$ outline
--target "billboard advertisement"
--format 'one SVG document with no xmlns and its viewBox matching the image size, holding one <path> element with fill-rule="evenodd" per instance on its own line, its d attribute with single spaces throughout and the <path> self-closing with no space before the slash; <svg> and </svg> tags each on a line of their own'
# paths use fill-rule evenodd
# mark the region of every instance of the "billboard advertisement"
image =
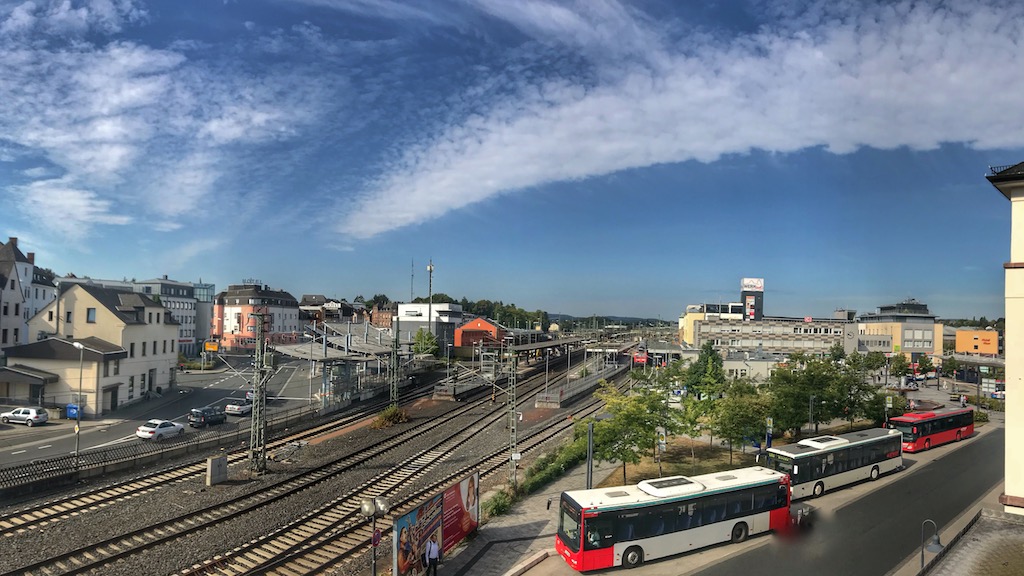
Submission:
<svg viewBox="0 0 1024 576">
<path fill-rule="evenodd" d="M 764 278 L 743 278 L 741 281 L 741 292 L 764 292 Z"/>
<path fill-rule="evenodd" d="M 754 296 L 748 295 L 745 299 L 745 316 L 747 320 L 755 320 L 755 302 L 756 300 Z"/>
<path fill-rule="evenodd" d="M 426 545 L 431 536 L 436 536 L 438 543 L 442 541 L 441 529 L 443 500 L 442 495 L 437 495 L 415 509 L 397 519 L 393 527 L 393 574 L 400 576 L 420 576 L 425 573 L 420 556 L 426 551 Z"/>
<path fill-rule="evenodd" d="M 460 542 L 469 534 L 476 530 L 479 523 L 479 472 L 474 473 L 446 490 L 443 494 L 442 533 L 442 554 L 446 553 Z"/>
</svg>

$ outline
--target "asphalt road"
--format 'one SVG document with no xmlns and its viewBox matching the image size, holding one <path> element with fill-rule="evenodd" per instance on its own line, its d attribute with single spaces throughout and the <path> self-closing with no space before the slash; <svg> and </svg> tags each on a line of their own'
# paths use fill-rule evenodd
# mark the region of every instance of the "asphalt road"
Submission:
<svg viewBox="0 0 1024 576">
<path fill-rule="evenodd" d="M 910 554 L 921 548 L 921 524 L 926 518 L 935 521 L 940 528 L 951 522 L 981 496 L 1002 480 L 1004 471 L 1004 429 L 998 428 L 985 435 L 970 439 L 957 449 L 947 451 L 927 465 L 914 467 L 914 455 L 906 455 L 905 460 L 911 464 L 898 481 L 880 487 L 852 503 L 837 510 L 833 517 L 816 525 L 808 536 L 789 542 L 776 538 L 772 543 L 726 559 L 698 572 L 703 576 L 746 574 L 792 576 L 806 574 L 828 574 L 832 576 L 884 575 L 897 566 Z"/>
<path fill-rule="evenodd" d="M 130 408 L 104 415 L 100 421 L 85 422 L 79 439 L 82 452 L 119 443 L 141 441 L 134 436 L 137 426 L 151 418 L 173 420 L 186 425 L 186 434 L 191 432 L 187 425 L 187 414 L 191 408 L 212 405 L 225 406 L 233 398 L 243 398 L 251 380 L 251 373 L 222 372 L 178 374 L 178 388 L 188 393 L 177 393 L 175 397 L 165 397 L 159 401 L 143 402 Z M 75 448 L 74 420 L 56 420 L 48 424 L 30 429 L 21 425 L 7 425 L 0 432 L 0 467 L 13 466 L 31 461 L 73 453 Z M 306 367 L 304 363 L 287 363 L 272 377 L 268 385 L 268 394 L 273 397 L 267 407 L 272 411 L 306 404 L 308 400 L 308 373 L 298 369 Z M 229 416 L 226 426 L 247 426 L 248 417 Z M 55 411 L 51 411 L 51 419 L 56 417 Z"/>
</svg>

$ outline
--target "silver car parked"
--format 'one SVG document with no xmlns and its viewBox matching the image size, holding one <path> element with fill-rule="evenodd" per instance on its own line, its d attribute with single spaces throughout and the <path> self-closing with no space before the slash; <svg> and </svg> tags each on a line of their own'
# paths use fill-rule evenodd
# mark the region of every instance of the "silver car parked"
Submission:
<svg viewBox="0 0 1024 576">
<path fill-rule="evenodd" d="M 4 423 L 22 423 L 30 427 L 39 424 L 45 424 L 48 420 L 48 412 L 43 407 L 25 407 L 15 409 L 11 411 L 0 414 L 0 420 Z"/>
</svg>

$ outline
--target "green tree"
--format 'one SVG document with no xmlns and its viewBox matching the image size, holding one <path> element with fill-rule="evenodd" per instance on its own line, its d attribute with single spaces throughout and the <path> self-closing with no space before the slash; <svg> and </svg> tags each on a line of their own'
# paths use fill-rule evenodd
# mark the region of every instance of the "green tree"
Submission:
<svg viewBox="0 0 1024 576">
<path fill-rule="evenodd" d="M 733 464 L 733 445 L 742 444 L 747 438 L 760 438 L 765 434 L 769 405 L 768 399 L 760 395 L 755 387 L 748 382 L 738 380 L 728 385 L 724 397 L 716 402 L 712 427 L 717 435 L 730 441 L 730 464 Z"/>
<path fill-rule="evenodd" d="M 870 403 L 877 394 L 877 390 L 875 386 L 865 381 L 863 374 L 858 371 L 847 369 L 839 372 L 832 381 L 827 394 L 831 416 L 846 419 L 850 424 L 851 430 L 856 419 L 868 416 Z"/>
<path fill-rule="evenodd" d="M 890 360 L 890 366 L 889 370 L 891 374 L 902 377 L 907 375 L 910 371 L 909 363 L 905 355 L 901 354 L 895 354 Z"/>
<path fill-rule="evenodd" d="M 438 348 L 437 337 L 423 328 L 419 328 L 414 336 L 413 349 L 414 354 L 432 355 L 437 356 Z"/>
<path fill-rule="evenodd" d="M 935 370 L 935 368 L 930 357 L 926 355 L 922 354 L 919 358 L 918 363 L 918 373 L 926 374 Z"/>
<path fill-rule="evenodd" d="M 841 342 L 835 342 L 830 348 L 828 354 L 828 358 L 832 363 L 837 364 L 844 360 L 846 357 L 846 353 L 844 348 Z"/>
<path fill-rule="evenodd" d="M 874 351 L 868 353 L 865 357 L 864 367 L 868 370 L 875 371 L 879 370 L 886 365 L 886 357 L 884 353 L 878 351 Z"/>
<path fill-rule="evenodd" d="M 658 427 L 663 427 L 668 435 L 679 432 L 679 424 L 673 409 L 666 405 L 661 394 L 646 388 L 636 387 L 627 394 L 619 390 L 612 384 L 602 381 L 599 388 L 594 394 L 605 403 L 605 411 L 612 417 L 595 422 L 595 457 L 602 461 L 618 460 L 623 462 L 623 483 L 626 483 L 626 463 L 638 464 L 643 454 L 649 450 L 655 450 L 657 438 L 656 432 Z"/>
<path fill-rule="evenodd" d="M 955 358 L 951 357 L 943 361 L 941 367 L 943 375 L 950 377 L 954 376 L 956 371 L 959 367 L 959 362 Z"/>
</svg>

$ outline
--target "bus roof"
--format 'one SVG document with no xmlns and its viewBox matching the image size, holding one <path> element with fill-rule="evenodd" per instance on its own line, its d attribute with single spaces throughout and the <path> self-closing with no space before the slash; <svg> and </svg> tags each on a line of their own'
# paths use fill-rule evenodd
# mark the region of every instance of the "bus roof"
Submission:
<svg viewBox="0 0 1024 576">
<path fill-rule="evenodd" d="M 836 436 L 821 436 L 802 440 L 795 444 L 786 445 L 768 448 L 768 452 L 794 457 L 798 457 L 825 452 L 856 444 L 875 441 L 889 436 L 902 435 L 898 430 L 881 428 L 874 428 L 865 430 L 847 433 Z"/>
<path fill-rule="evenodd" d="M 941 412 L 929 411 L 909 412 L 897 417 L 890 418 L 889 421 L 894 421 L 912 423 L 916 423 L 933 419 L 945 417 L 951 415 L 973 412 L 973 408 L 958 408 Z"/>
<path fill-rule="evenodd" d="M 646 480 L 634 486 L 620 486 L 563 492 L 563 496 L 567 496 L 580 505 L 583 509 L 604 508 L 626 508 L 666 499 L 685 499 L 733 489 L 738 487 L 778 483 L 784 478 L 785 474 L 763 467 L 750 467 L 689 477 L 677 476 Z"/>
</svg>

